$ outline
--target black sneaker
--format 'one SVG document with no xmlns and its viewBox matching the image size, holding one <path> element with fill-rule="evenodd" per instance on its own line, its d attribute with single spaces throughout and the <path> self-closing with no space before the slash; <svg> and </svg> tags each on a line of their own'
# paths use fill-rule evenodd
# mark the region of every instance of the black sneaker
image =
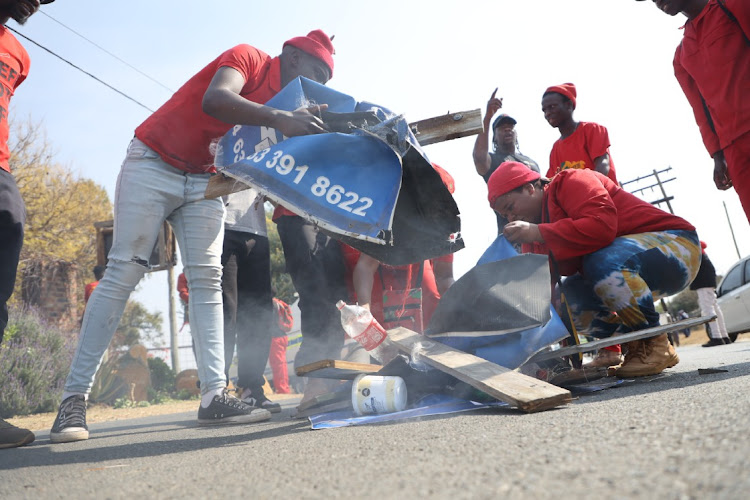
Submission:
<svg viewBox="0 0 750 500">
<path fill-rule="evenodd" d="M 281 413 L 281 406 L 279 403 L 275 403 L 270 400 L 263 394 L 256 397 L 251 393 L 251 395 L 242 399 L 241 401 L 246 404 L 253 407 L 265 409 L 271 413 Z"/>
<path fill-rule="evenodd" d="M 34 441 L 35 437 L 34 433 L 29 430 L 20 428 L 12 425 L 4 420 L 0 419 L 0 449 L 12 448 L 22 446 L 30 443 Z"/>
<path fill-rule="evenodd" d="M 723 339 L 719 338 L 710 338 L 708 342 L 702 344 L 702 347 L 710 347 L 722 345 L 726 345 Z"/>
<path fill-rule="evenodd" d="M 50 433 L 50 441 L 53 443 L 59 443 L 79 441 L 88 439 L 89 435 L 88 428 L 86 422 L 86 398 L 82 395 L 75 395 L 67 398 L 61 404 L 58 413 Z"/>
<path fill-rule="evenodd" d="M 265 421 L 270 419 L 271 415 L 269 411 L 246 404 L 240 400 L 224 391 L 221 395 L 215 396 L 207 408 L 200 406 L 198 413 L 198 423 L 201 425 L 210 425 L 242 423 L 251 423 Z"/>
</svg>

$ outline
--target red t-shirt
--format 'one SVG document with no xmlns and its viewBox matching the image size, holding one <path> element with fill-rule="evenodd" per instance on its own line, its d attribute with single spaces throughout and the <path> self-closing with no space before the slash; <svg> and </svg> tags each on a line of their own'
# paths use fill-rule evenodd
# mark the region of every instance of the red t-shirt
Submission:
<svg viewBox="0 0 750 500">
<path fill-rule="evenodd" d="M 184 272 L 178 275 L 177 283 L 176 287 L 180 298 L 186 305 L 189 301 L 189 290 L 187 282 L 187 279 Z"/>
<path fill-rule="evenodd" d="M 30 63 L 29 55 L 20 43 L 10 31 L 3 26 L 0 27 L 0 83 L 0 168 L 10 173 L 9 161 L 10 153 L 8 145 L 9 135 L 8 115 L 11 98 L 18 86 L 24 81 L 28 74 Z"/>
<path fill-rule="evenodd" d="M 89 283 L 85 285 L 84 297 L 85 303 L 87 303 L 92 293 L 99 283 L 98 279 L 97 281 Z"/>
<path fill-rule="evenodd" d="M 537 253 L 546 253 L 546 249 L 550 250 L 560 266 L 560 273 L 567 276 L 579 271 L 582 257 L 611 244 L 616 237 L 640 233 L 671 230 L 696 230 L 693 226 L 683 219 L 660 209 L 622 189 L 608 178 L 597 172 L 569 170 L 559 173 L 544 189 L 544 202 L 547 208 L 548 217 L 543 214 L 543 223 L 539 224 L 539 229 L 545 241 L 545 245 L 536 245 Z M 533 245 L 524 244 L 524 251 L 534 251 Z"/>
<path fill-rule="evenodd" d="M 379 322 L 384 322 L 383 309 L 383 290 L 405 290 L 415 288 L 420 284 L 417 282 L 420 263 L 401 266 L 388 266 L 381 263 L 380 270 L 375 273 L 371 298 L 370 311 Z M 428 325 L 440 299 L 440 295 L 437 288 L 431 261 L 427 259 L 424 263 L 421 286 L 422 290 L 422 315 L 424 325 Z M 347 272 L 347 283 L 352 297 L 356 300 L 352 281 L 353 271 L 360 255 L 359 251 L 343 243 L 341 245 Z"/>
<path fill-rule="evenodd" d="M 675 74 L 692 108 L 706 148 L 711 155 L 727 146 L 750 130 L 750 52 L 750 48 L 742 35 L 750 36 L 750 3 L 746 0 L 725 0 L 725 4 L 738 21 L 731 20 L 716 2 L 711 0 L 699 15 L 685 24 L 683 39 L 676 51 L 673 63 Z M 715 126 L 715 132 L 711 129 L 701 97 L 705 102 Z"/>
<path fill-rule="evenodd" d="M 579 122 L 575 131 L 567 138 L 557 140 L 554 144 L 550 154 L 550 167 L 545 177 L 551 178 L 560 171 L 571 169 L 595 169 L 594 160 L 599 157 L 609 153 L 610 143 L 606 127 L 592 122 Z M 610 154 L 610 168 L 608 177 L 617 184 L 615 168 Z"/>
<path fill-rule="evenodd" d="M 256 48 L 243 44 L 226 51 L 186 82 L 172 97 L 137 128 L 135 134 L 139 139 L 159 154 L 165 162 L 181 170 L 192 173 L 215 172 L 214 159 L 209 150 L 211 142 L 222 137 L 234 124 L 225 123 L 204 113 L 202 109 L 203 97 L 211 81 L 220 67 L 230 67 L 240 71 L 246 82 L 240 93 L 241 97 L 262 105 L 279 92 L 281 87 L 280 62 L 278 57 L 273 58 Z"/>
</svg>

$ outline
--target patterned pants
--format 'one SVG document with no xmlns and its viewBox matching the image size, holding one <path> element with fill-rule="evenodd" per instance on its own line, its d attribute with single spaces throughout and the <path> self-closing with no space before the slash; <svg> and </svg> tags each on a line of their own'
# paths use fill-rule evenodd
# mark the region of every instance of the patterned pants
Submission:
<svg viewBox="0 0 750 500">
<path fill-rule="evenodd" d="M 570 307 L 577 331 L 599 338 L 611 337 L 615 332 L 625 333 L 659 325 L 659 317 L 653 302 L 661 297 L 674 294 L 686 288 L 696 276 L 701 260 L 701 250 L 697 234 L 693 231 L 675 230 L 629 235 L 616 238 L 611 245 L 583 257 L 583 274 L 577 274 L 564 279 L 562 288 Z"/>
</svg>

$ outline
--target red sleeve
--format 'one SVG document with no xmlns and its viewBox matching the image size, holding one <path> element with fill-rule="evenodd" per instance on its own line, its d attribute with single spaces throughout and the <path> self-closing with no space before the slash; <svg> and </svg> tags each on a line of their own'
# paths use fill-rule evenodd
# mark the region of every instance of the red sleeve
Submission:
<svg viewBox="0 0 750 500">
<path fill-rule="evenodd" d="M 218 67 L 230 67 L 241 73 L 246 82 L 255 87 L 254 79 L 258 72 L 265 62 L 264 58 L 265 54 L 252 46 L 245 44 L 240 44 L 224 52 L 219 58 L 218 63 Z M 247 90 L 243 88 L 243 93 Z"/>
<path fill-rule="evenodd" d="M 750 38 L 750 3 L 746 0 L 725 0 L 725 4 L 729 11 L 734 15 L 747 38 Z"/>
<path fill-rule="evenodd" d="M 591 122 L 585 124 L 584 133 L 586 144 L 586 149 L 591 159 L 594 160 L 608 153 L 607 149 L 611 146 L 606 127 L 596 123 L 589 123 Z"/>
<path fill-rule="evenodd" d="M 681 87 L 691 106 L 705 146 L 711 156 L 721 149 L 719 139 L 713 130 L 707 116 L 702 97 L 696 83 L 684 68 L 680 62 L 682 46 L 681 44 L 676 51 L 673 63 L 675 75 Z"/>
<path fill-rule="evenodd" d="M 550 153 L 549 166 L 548 170 L 544 177 L 551 178 L 556 174 L 558 167 L 559 169 L 560 162 L 556 160 L 555 155 L 556 151 L 556 147 L 557 141 L 553 146 Z"/>
<path fill-rule="evenodd" d="M 607 190 L 599 179 L 588 170 L 567 170 L 557 175 L 548 187 L 544 198 L 548 206 L 552 222 L 539 224 L 539 229 L 547 245 L 558 262 L 579 257 L 600 249 L 612 243 L 617 235 L 618 219 L 616 207 Z"/>
<path fill-rule="evenodd" d="M 180 273 L 178 277 L 177 284 L 177 289 L 181 300 L 187 303 L 189 300 L 189 291 L 186 277 L 184 273 Z"/>
</svg>

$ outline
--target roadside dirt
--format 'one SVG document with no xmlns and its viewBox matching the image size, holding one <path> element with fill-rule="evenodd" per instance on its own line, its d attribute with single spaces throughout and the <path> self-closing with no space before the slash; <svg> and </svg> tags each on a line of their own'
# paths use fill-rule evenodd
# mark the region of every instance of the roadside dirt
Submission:
<svg viewBox="0 0 750 500">
<path fill-rule="evenodd" d="M 197 413 L 199 402 L 198 399 L 183 401 L 177 401 L 144 407 L 115 409 L 107 405 L 93 404 L 87 408 L 87 424 L 111 421 L 178 413 L 193 412 Z M 11 424 L 34 431 L 49 430 L 52 426 L 56 417 L 56 413 L 44 413 L 5 419 Z M 279 394 L 270 396 L 271 401 L 278 402 L 301 397 L 297 394 Z"/>
</svg>

